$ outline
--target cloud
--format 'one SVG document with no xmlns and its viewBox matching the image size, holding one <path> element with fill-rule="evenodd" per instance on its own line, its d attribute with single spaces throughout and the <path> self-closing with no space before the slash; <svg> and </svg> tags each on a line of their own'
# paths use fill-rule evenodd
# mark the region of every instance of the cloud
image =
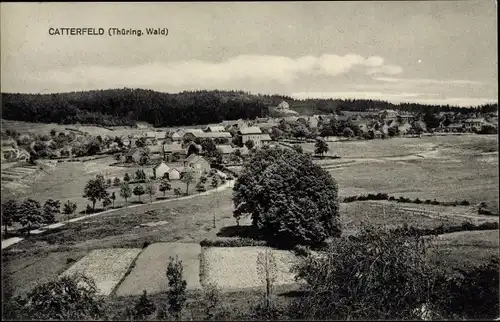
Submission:
<svg viewBox="0 0 500 322">
<path fill-rule="evenodd" d="M 401 67 L 390 65 L 384 65 L 384 59 L 378 56 L 364 57 L 353 54 L 342 56 L 327 54 L 318 57 L 308 56 L 293 58 L 282 56 L 260 55 L 240 55 L 222 62 L 212 62 L 197 60 L 191 60 L 163 63 L 154 63 L 132 66 L 127 68 L 114 66 L 81 66 L 65 69 L 52 70 L 31 76 L 29 80 L 45 82 L 56 82 L 60 84 L 94 84 L 105 87 L 128 86 L 156 86 L 160 85 L 181 87 L 192 86 L 206 86 L 223 85 L 239 81 L 252 81 L 262 83 L 276 82 L 282 84 L 290 84 L 299 77 L 306 76 L 324 75 L 333 77 L 351 72 L 354 68 L 377 69 L 382 73 Z"/>
<path fill-rule="evenodd" d="M 483 98 L 457 97 L 452 97 L 438 98 L 439 94 L 431 93 L 396 93 L 374 92 L 299 92 L 291 94 L 291 96 L 297 99 L 318 98 L 358 99 L 368 99 L 389 101 L 396 104 L 408 102 L 426 104 L 447 105 L 468 107 L 473 106 L 477 106 L 490 103 L 497 103 L 497 99 Z"/>
<path fill-rule="evenodd" d="M 468 80 L 447 80 L 427 79 L 423 79 L 419 78 L 413 79 L 402 78 L 384 77 L 373 77 L 373 79 L 378 81 L 385 82 L 395 83 L 422 84 L 433 84 L 456 85 L 480 85 L 484 84 L 483 82 Z"/>
<path fill-rule="evenodd" d="M 382 74 L 394 75 L 402 73 L 403 70 L 402 67 L 395 65 L 382 65 L 384 66 L 379 66 L 371 68 L 366 71 L 367 75 Z"/>
</svg>

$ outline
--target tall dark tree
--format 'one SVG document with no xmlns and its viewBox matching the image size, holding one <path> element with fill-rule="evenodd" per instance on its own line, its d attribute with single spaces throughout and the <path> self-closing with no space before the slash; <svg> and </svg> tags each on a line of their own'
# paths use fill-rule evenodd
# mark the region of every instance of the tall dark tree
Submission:
<svg viewBox="0 0 500 322">
<path fill-rule="evenodd" d="M 6 236 L 7 234 L 7 229 L 19 220 L 19 216 L 18 211 L 19 205 L 17 201 L 12 199 L 6 201 L 1 205 L 2 207 L 2 214 L 1 212 L 2 219 L 2 223 L 4 226 Z"/>
<path fill-rule="evenodd" d="M 84 194 L 83 197 L 88 198 L 92 203 L 92 209 L 95 210 L 95 206 L 96 202 L 101 200 L 107 197 L 108 196 L 108 192 L 106 190 L 106 184 L 103 177 L 98 175 L 95 179 L 90 179 L 87 183 L 84 190 Z"/>
<path fill-rule="evenodd" d="M 303 243 L 308 244 L 315 244 L 323 241 L 328 237 L 340 235 L 338 188 L 336 181 L 324 170 L 313 163 L 309 155 L 296 153 L 295 151 L 276 149 L 267 149 L 256 152 L 252 158 L 245 163 L 241 174 L 238 178 L 234 187 L 233 199 L 235 206 L 234 216 L 238 219 L 242 216 L 247 214 L 251 216 L 253 224 L 264 237 L 276 242 L 285 241 L 290 245 Z"/>
</svg>

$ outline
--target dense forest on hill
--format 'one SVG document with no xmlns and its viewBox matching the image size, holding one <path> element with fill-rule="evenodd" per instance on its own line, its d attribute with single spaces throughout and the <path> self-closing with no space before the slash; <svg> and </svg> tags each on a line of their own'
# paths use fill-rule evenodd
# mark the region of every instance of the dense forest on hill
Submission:
<svg viewBox="0 0 500 322">
<path fill-rule="evenodd" d="M 252 119 L 269 115 L 269 106 L 275 106 L 284 100 L 288 102 L 291 109 L 305 115 L 333 113 L 344 110 L 362 111 L 370 109 L 398 109 L 416 113 L 451 111 L 466 113 L 474 110 L 497 111 L 497 104 L 488 105 L 475 109 L 446 106 L 430 106 L 418 104 L 396 104 L 375 100 L 308 99 L 298 100 L 291 97 L 278 95 L 257 95 L 241 91 L 189 91 L 173 94 L 140 89 L 125 89 L 95 90 L 91 91 L 49 94 L 30 94 L 2 93 L 2 119 L 32 122 L 71 124 L 77 123 L 109 126 L 118 125 L 134 125 L 138 121 L 147 122 L 157 127 L 216 123 L 223 120 Z"/>
</svg>

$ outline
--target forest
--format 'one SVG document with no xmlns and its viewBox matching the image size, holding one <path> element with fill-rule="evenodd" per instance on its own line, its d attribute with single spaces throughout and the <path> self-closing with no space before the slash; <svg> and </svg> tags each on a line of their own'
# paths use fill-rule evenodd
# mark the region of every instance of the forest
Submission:
<svg viewBox="0 0 500 322">
<path fill-rule="evenodd" d="M 393 104 L 385 101 L 373 100 L 312 99 L 298 100 L 288 96 L 252 94 L 244 91 L 187 91 L 179 93 L 164 93 L 151 90 L 122 88 L 124 89 L 115 89 L 49 94 L 2 93 L 2 119 L 46 123 L 73 124 L 77 123 L 107 126 L 135 125 L 138 121 L 147 122 L 157 127 L 191 125 L 217 123 L 223 120 L 252 119 L 269 116 L 269 107 L 275 106 L 284 100 L 290 104 L 290 108 L 304 115 L 327 114 L 344 110 L 361 111 L 373 109 L 393 109 L 419 113 L 433 112 L 455 112 L 468 113 L 472 111 L 491 112 L 497 110 L 497 104 L 489 104 L 472 109 L 463 107 L 443 106 L 432 106 L 413 103 Z"/>
</svg>

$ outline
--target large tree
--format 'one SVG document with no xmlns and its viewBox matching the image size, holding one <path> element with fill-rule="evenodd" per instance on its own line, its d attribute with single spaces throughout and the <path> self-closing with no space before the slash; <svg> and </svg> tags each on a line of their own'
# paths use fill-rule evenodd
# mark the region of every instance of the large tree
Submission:
<svg viewBox="0 0 500 322">
<path fill-rule="evenodd" d="M 1 212 L 2 220 L 2 224 L 4 225 L 5 233 L 6 235 L 7 233 L 7 229 L 20 219 L 18 213 L 19 209 L 19 205 L 17 201 L 15 200 L 8 200 L 1 204 L 2 208 L 2 214 Z"/>
<path fill-rule="evenodd" d="M 186 167 L 181 176 L 181 181 L 185 183 L 186 185 L 186 195 L 188 195 L 189 190 L 189 185 L 194 182 L 195 178 L 194 175 L 194 171 L 192 168 L 188 167 Z"/>
<path fill-rule="evenodd" d="M 276 241 L 280 240 L 290 244 L 316 244 L 332 236 L 338 236 L 340 232 L 338 186 L 335 180 L 324 170 L 312 162 L 312 158 L 308 155 L 280 149 L 265 149 L 257 152 L 245 163 L 241 174 L 234 187 L 233 199 L 235 206 L 234 216 L 238 219 L 243 215 L 250 215 L 253 223 L 263 237 Z"/>
<path fill-rule="evenodd" d="M 44 203 L 43 210 L 43 215 L 46 223 L 51 223 L 55 221 L 56 217 L 56 216 L 60 215 L 61 211 L 60 210 L 60 201 L 58 200 L 49 199 Z"/>
<path fill-rule="evenodd" d="M 317 154 L 324 155 L 324 153 L 328 152 L 329 148 L 327 142 L 326 142 L 322 139 L 318 138 L 315 143 L 315 153 Z"/>
<path fill-rule="evenodd" d="M 97 175 L 95 179 L 90 179 L 87 183 L 85 187 L 83 196 L 92 202 L 92 209 L 95 210 L 95 206 L 96 202 L 101 200 L 107 197 L 108 193 L 106 190 L 106 184 L 104 179 L 102 175 Z"/>
<path fill-rule="evenodd" d="M 32 227 L 41 225 L 46 221 L 43 215 L 41 206 L 39 202 L 35 200 L 31 199 L 25 199 L 21 204 L 19 208 L 19 221 L 22 226 L 27 228 L 28 236 Z"/>
</svg>

